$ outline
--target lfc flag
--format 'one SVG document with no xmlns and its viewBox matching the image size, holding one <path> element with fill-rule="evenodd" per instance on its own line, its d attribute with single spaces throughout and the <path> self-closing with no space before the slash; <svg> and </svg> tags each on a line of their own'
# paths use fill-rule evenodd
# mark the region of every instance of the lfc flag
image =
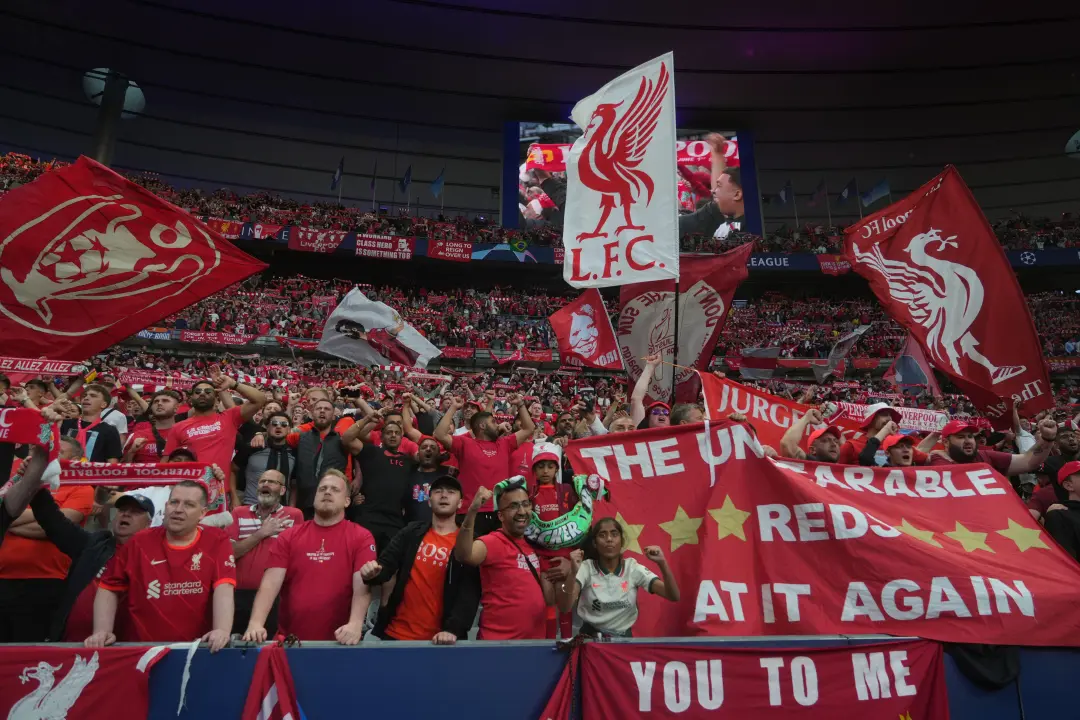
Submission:
<svg viewBox="0 0 1080 720">
<path fill-rule="evenodd" d="M 238 249 L 184 211 L 90 159 L 82 157 L 73 165 L 46 173 L 33 182 L 0 196 L 0 329 L 6 347 L 22 356 L 77 360 L 91 356 L 155 322 L 267 267 Z"/>
<path fill-rule="evenodd" d="M 240 720 L 301 720 L 305 717 L 299 705 L 287 657 L 287 652 L 281 645 L 275 644 L 260 649 L 242 714 Z"/>
<path fill-rule="evenodd" d="M 558 341 L 560 356 L 562 364 L 610 370 L 621 370 L 623 365 L 612 325 L 599 290 L 591 288 L 574 301 L 552 314 L 549 319 Z"/>
<path fill-rule="evenodd" d="M 623 74 L 574 106 L 571 117 L 584 133 L 572 146 L 566 165 L 567 189 L 563 242 L 565 249 L 564 278 L 573 287 L 601 287 L 679 278 L 676 145 L 673 53 L 668 53 Z"/>
<path fill-rule="evenodd" d="M 39 646 L 0 646 L 0 716 L 13 719 L 68 718 L 83 720 L 113 720 L 117 718 L 146 718 L 149 710 L 149 675 L 151 667 L 169 652 L 167 647 L 115 647 L 96 649 L 47 647 Z"/>
<path fill-rule="evenodd" d="M 1028 413 L 1050 408 L 1054 405 L 1040 344 L 1029 309 L 1001 245 L 957 171 L 951 166 L 906 198 L 870 216 L 846 231 L 845 253 L 854 270 L 867 279 L 886 311 L 918 340 L 932 365 L 951 377 L 988 417 L 1008 423 L 1014 402 L 1022 400 Z"/>
<path fill-rule="evenodd" d="M 746 265 L 752 250 L 751 242 L 719 255 L 683 255 L 683 271 L 678 294 L 678 354 L 676 359 L 675 346 L 676 336 L 675 285 L 673 281 L 634 284 L 622 287 L 616 335 L 625 368 L 635 383 L 644 368 L 643 356 L 661 353 L 664 361 L 655 371 L 647 396 L 655 400 L 666 400 L 670 397 L 673 373 L 677 399 L 690 402 L 696 397 L 699 385 L 693 368 L 706 369 L 725 321 L 735 289 L 747 276 Z M 670 363 L 676 363 L 686 367 L 674 368 Z"/>
</svg>

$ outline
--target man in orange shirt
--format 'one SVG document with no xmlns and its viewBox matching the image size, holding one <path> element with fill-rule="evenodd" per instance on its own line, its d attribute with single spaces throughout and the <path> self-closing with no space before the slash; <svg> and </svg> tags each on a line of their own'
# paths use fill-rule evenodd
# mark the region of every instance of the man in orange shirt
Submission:
<svg viewBox="0 0 1080 720">
<path fill-rule="evenodd" d="M 32 510 L 28 508 L 12 521 L 0 550 L 0 643 L 18 643 L 42 642 L 46 639 L 51 619 L 64 595 L 66 576 L 72 560 L 47 539 L 44 531 L 36 521 Z M 73 523 L 82 526 L 91 513 L 94 500 L 93 487 L 65 485 L 53 494 L 53 498 L 63 515 Z"/>
</svg>

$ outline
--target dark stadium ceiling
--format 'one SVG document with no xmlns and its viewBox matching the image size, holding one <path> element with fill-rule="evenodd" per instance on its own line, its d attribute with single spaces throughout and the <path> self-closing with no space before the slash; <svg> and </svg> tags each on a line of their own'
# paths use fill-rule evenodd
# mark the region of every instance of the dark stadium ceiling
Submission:
<svg viewBox="0 0 1080 720">
<path fill-rule="evenodd" d="M 753 128 L 763 137 L 848 138 L 964 132 L 973 128 L 1004 131 L 1023 125 L 1080 126 L 1080 48 L 1075 41 L 1080 25 L 1080 8 L 1072 3 L 907 2 L 822 4 L 784 1 L 703 4 L 636 0 L 509 2 L 398 0 L 280 2 L 185 0 L 6 0 L 0 7 L 4 85 L 56 93 L 59 72 L 107 66 L 127 73 L 145 88 L 149 112 L 168 112 L 174 104 L 212 105 L 238 97 L 264 103 L 247 105 L 251 113 L 276 112 L 287 106 L 364 117 L 496 130 L 502 120 L 566 118 L 574 102 L 620 72 L 667 50 L 675 50 L 679 126 Z"/>
</svg>

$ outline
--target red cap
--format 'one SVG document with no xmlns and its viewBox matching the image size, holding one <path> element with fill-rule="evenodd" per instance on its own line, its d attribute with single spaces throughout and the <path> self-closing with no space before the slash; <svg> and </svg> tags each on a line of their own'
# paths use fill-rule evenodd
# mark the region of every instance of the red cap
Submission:
<svg viewBox="0 0 1080 720">
<path fill-rule="evenodd" d="M 870 425 L 873 420 L 879 413 L 886 412 L 889 414 L 892 420 L 898 423 L 901 421 L 902 417 L 900 412 L 893 408 L 887 403 L 882 402 L 871 405 L 867 408 L 867 412 L 861 426 L 864 429 Z"/>
<path fill-rule="evenodd" d="M 1080 473 L 1080 461 L 1070 461 L 1061 468 L 1058 473 L 1057 480 L 1059 484 L 1063 483 L 1066 478 L 1074 474 Z"/>
<path fill-rule="evenodd" d="M 889 449 L 902 442 L 906 442 L 910 445 L 914 446 L 915 442 L 913 437 L 901 434 L 894 434 L 889 436 L 882 442 L 881 447 L 883 451 L 888 451 Z"/>
<path fill-rule="evenodd" d="M 826 426 L 826 427 L 813 431 L 810 435 L 808 441 L 808 446 L 813 444 L 818 439 L 827 433 L 831 433 L 838 439 L 842 439 L 842 434 L 839 428 L 835 426 Z"/>
<path fill-rule="evenodd" d="M 466 407 L 470 405 L 474 406 L 480 410 L 484 410 L 484 405 L 477 401 L 470 400 L 466 403 Z"/>
<path fill-rule="evenodd" d="M 559 465 L 561 452 L 558 446 L 547 442 L 539 442 L 534 444 L 533 454 L 531 460 L 530 467 L 534 467 L 538 462 L 548 460 L 552 461 Z"/>
<path fill-rule="evenodd" d="M 956 419 L 948 422 L 941 431 L 941 437 L 946 438 L 952 435 L 962 432 L 969 431 L 973 433 L 978 433 L 980 429 L 978 425 L 970 420 L 960 419 Z"/>
<path fill-rule="evenodd" d="M 666 409 L 670 412 L 671 408 L 667 403 L 660 401 L 655 401 L 647 406 L 646 411 L 650 410 L 655 407 L 662 407 Z"/>
</svg>

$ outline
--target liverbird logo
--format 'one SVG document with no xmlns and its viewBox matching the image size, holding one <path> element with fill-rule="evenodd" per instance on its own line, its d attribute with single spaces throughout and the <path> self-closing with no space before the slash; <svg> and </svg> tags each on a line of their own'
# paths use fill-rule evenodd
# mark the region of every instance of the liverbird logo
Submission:
<svg viewBox="0 0 1080 720">
<path fill-rule="evenodd" d="M 609 236 L 603 229 L 617 204 L 622 210 L 624 224 L 615 230 L 616 234 L 628 230 L 645 230 L 644 226 L 634 224 L 631 213 L 634 205 L 643 200 L 647 206 L 651 201 L 654 189 L 654 179 L 639 167 L 643 160 L 658 123 L 669 82 L 669 71 L 665 64 L 661 63 L 658 78 L 653 82 L 642 76 L 637 93 L 627 109 L 620 116 L 617 111 L 623 103 L 601 103 L 594 110 L 584 133 L 585 146 L 578 160 L 579 177 L 583 185 L 600 194 L 601 216 L 593 232 L 584 232 L 577 235 L 578 241 Z"/>
<path fill-rule="evenodd" d="M 191 561 L 190 570 L 197 571 L 201 569 L 201 560 L 203 556 L 203 552 L 199 552 L 192 555 Z"/>
<path fill-rule="evenodd" d="M 85 688 L 93 679 L 99 667 L 99 653 L 95 652 L 88 663 L 77 654 L 71 668 L 61 681 L 56 685 L 56 675 L 62 669 L 62 665 L 53 666 L 45 662 L 39 662 L 37 666 L 26 667 L 19 677 L 21 684 L 35 679 L 39 684 L 34 690 L 14 704 L 9 711 L 8 720 L 60 720 L 65 718 L 79 698 Z"/>
<path fill-rule="evenodd" d="M 926 232 L 915 235 L 904 250 L 910 257 L 913 264 L 885 258 L 876 243 L 866 253 L 853 246 L 856 261 L 868 265 L 885 277 L 893 299 L 907 306 L 912 319 L 926 329 L 926 346 L 932 358 L 940 365 L 949 367 L 958 375 L 963 375 L 959 360 L 962 354 L 986 368 L 994 385 L 1025 372 L 1027 366 L 997 365 L 978 351 L 979 340 L 970 332 L 983 306 L 984 290 L 977 273 L 967 266 L 927 253 L 927 247 L 936 244 L 935 252 L 940 253 L 948 247 L 958 248 L 957 236 L 942 238 L 940 230 L 932 228 Z"/>
</svg>

